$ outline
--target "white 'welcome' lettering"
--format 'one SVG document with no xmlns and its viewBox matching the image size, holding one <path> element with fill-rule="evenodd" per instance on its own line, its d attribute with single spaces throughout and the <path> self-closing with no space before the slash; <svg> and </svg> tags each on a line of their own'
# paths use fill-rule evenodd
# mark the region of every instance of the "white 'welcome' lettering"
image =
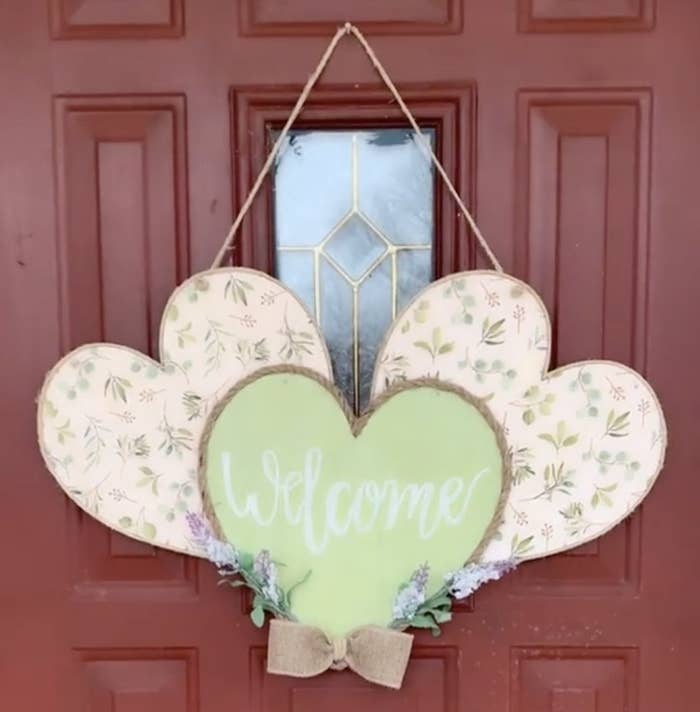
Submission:
<svg viewBox="0 0 700 712">
<path fill-rule="evenodd" d="M 234 476 L 231 452 L 224 451 L 220 457 L 226 500 L 231 510 L 237 518 L 251 518 L 258 526 L 269 527 L 280 518 L 288 525 L 302 528 L 305 543 L 310 552 L 319 556 L 325 550 L 331 537 L 344 537 L 351 532 L 366 533 L 379 526 L 388 531 L 394 529 L 402 519 L 416 520 L 418 534 L 421 539 L 431 539 L 441 525 L 456 526 L 463 521 L 478 484 L 489 472 L 490 468 L 484 468 L 474 475 L 468 485 L 463 477 L 450 477 L 439 485 L 427 482 L 402 484 L 392 479 L 379 484 L 374 480 L 365 480 L 354 486 L 349 482 L 340 480 L 330 485 L 325 494 L 325 500 L 318 508 L 317 499 L 322 473 L 322 451 L 313 447 L 305 454 L 303 472 L 293 471 L 283 475 L 276 454 L 270 450 L 265 451 L 261 458 L 263 476 L 269 487 L 264 499 L 259 492 L 249 492 L 240 503 L 234 489 Z"/>
</svg>

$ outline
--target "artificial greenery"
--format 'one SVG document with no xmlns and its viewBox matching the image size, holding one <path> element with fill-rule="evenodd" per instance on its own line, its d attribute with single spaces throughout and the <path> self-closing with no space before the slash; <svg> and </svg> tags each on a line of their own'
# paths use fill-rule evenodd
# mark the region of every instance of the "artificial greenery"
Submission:
<svg viewBox="0 0 700 712">
<path fill-rule="evenodd" d="M 250 553 L 238 551 L 230 544 L 218 539 L 204 520 L 193 512 L 186 515 L 193 541 L 198 545 L 209 560 L 216 565 L 221 578 L 219 583 L 233 588 L 246 587 L 254 593 L 250 619 L 256 627 L 263 627 L 266 612 L 278 618 L 292 621 L 297 620 L 291 611 L 292 593 L 309 578 L 311 571 L 286 591 L 278 585 L 277 562 L 273 561 L 268 550 L 262 550 L 254 558 Z"/>
<path fill-rule="evenodd" d="M 442 586 L 432 596 L 427 596 L 429 576 L 429 566 L 426 562 L 414 572 L 409 580 L 400 586 L 394 602 L 393 612 L 394 618 L 390 624 L 391 628 L 402 630 L 410 627 L 430 630 L 436 636 L 440 635 L 440 626 L 452 619 L 451 607 L 454 599 L 462 599 L 470 595 L 485 582 L 498 579 L 516 566 L 516 561 L 511 559 L 503 561 L 482 563 L 471 563 L 456 571 L 446 575 Z"/>
<path fill-rule="evenodd" d="M 276 583 L 276 568 L 280 564 L 269 559 L 269 552 L 263 550 L 256 557 L 244 552 L 238 552 L 238 567 L 237 571 L 219 570 L 221 576 L 220 585 L 228 585 L 233 588 L 246 587 L 252 591 L 254 595 L 250 616 L 251 620 L 256 627 L 263 627 L 266 612 L 284 620 L 297 621 L 291 610 L 292 593 L 312 575 L 310 569 L 304 577 L 286 591 Z M 275 572 L 272 576 L 272 583 L 270 579 L 270 571 Z"/>
<path fill-rule="evenodd" d="M 278 585 L 277 565 L 267 550 L 262 550 L 254 557 L 248 553 L 239 551 L 230 544 L 219 540 L 201 517 L 189 512 L 186 516 L 193 541 L 200 547 L 207 558 L 216 565 L 221 578 L 220 583 L 234 588 L 245 587 L 254 593 L 250 619 L 256 627 L 263 627 L 267 613 L 277 618 L 297 621 L 291 609 L 293 592 L 309 578 L 311 571 L 286 591 Z M 502 561 L 466 564 L 463 568 L 445 575 L 444 582 L 434 594 L 427 596 L 431 568 L 427 562 L 416 569 L 409 580 L 400 586 L 393 604 L 393 618 L 388 627 L 399 630 L 410 628 L 429 629 L 436 636 L 440 634 L 440 626 L 452 619 L 452 599 L 461 599 L 471 594 L 485 582 L 498 579 L 516 566 L 516 559 Z"/>
</svg>

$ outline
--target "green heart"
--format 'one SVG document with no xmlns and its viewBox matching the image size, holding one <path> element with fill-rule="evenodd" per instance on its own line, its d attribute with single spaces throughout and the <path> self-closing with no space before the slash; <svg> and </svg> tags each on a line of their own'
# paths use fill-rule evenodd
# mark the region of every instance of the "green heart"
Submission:
<svg viewBox="0 0 700 712">
<path fill-rule="evenodd" d="M 280 582 L 286 589 L 311 569 L 310 578 L 295 591 L 291 609 L 300 621 L 318 626 L 335 637 L 363 624 L 387 625 L 392 617 L 392 604 L 398 588 L 423 561 L 431 563 L 431 585 L 438 588 L 445 573 L 463 565 L 480 545 L 499 507 L 503 476 L 503 458 L 497 436 L 481 409 L 464 394 L 435 383 L 406 385 L 383 400 L 369 416 L 350 423 L 331 388 L 309 373 L 266 372 L 241 386 L 215 410 L 206 442 L 203 476 L 207 496 L 223 535 L 240 550 L 253 553 L 267 548 L 280 566 Z"/>
</svg>

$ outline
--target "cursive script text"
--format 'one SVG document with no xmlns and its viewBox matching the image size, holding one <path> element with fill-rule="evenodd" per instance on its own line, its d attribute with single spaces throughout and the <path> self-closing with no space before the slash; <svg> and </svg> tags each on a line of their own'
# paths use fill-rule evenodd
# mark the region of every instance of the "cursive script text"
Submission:
<svg viewBox="0 0 700 712">
<path fill-rule="evenodd" d="M 282 517 L 288 525 L 301 528 L 306 546 L 315 555 L 323 553 L 332 537 L 343 537 L 351 532 L 362 534 L 377 528 L 392 530 L 404 519 L 415 521 L 420 539 L 431 539 L 441 525 L 456 526 L 463 521 L 476 488 L 490 468 L 484 468 L 471 477 L 451 477 L 438 484 L 430 482 L 416 483 L 399 483 L 395 478 L 379 482 L 369 479 L 354 483 L 336 480 L 322 491 L 322 451 L 313 447 L 306 452 L 302 470 L 283 473 L 276 455 L 271 449 L 263 452 L 261 459 L 262 474 L 266 484 L 264 492 L 249 492 L 243 497 L 235 492 L 236 479 L 231 453 L 225 450 L 221 455 L 221 465 L 227 503 L 237 518 L 250 518 L 259 526 L 268 527 Z"/>
</svg>

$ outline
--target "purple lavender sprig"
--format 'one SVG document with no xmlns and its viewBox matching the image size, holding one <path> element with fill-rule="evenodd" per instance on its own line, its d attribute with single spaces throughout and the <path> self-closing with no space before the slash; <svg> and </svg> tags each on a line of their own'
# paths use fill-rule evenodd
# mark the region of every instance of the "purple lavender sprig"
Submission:
<svg viewBox="0 0 700 712">
<path fill-rule="evenodd" d="M 401 586 L 394 601 L 392 621 L 390 627 L 401 630 L 410 627 L 430 629 L 434 635 L 440 635 L 440 625 L 450 620 L 452 616 L 451 610 L 453 599 L 462 599 L 474 592 L 487 581 L 496 580 L 516 567 L 516 562 L 512 560 L 467 564 L 462 568 L 446 575 L 443 585 L 431 596 L 426 596 L 429 582 L 429 567 L 427 563 L 418 568 L 412 575 L 408 582 Z"/>
<path fill-rule="evenodd" d="M 307 580 L 310 573 L 286 592 L 278 584 L 277 566 L 268 550 L 261 550 L 254 559 L 250 554 L 239 551 L 230 544 L 218 539 L 207 522 L 199 515 L 189 511 L 185 516 L 189 527 L 192 539 L 210 561 L 215 564 L 222 579 L 219 583 L 225 583 L 233 587 L 245 586 L 254 592 L 253 605 L 250 615 L 251 619 L 256 626 L 261 627 L 264 623 L 266 612 L 283 619 L 296 620 L 291 611 L 291 594 L 296 587 Z"/>
<path fill-rule="evenodd" d="M 439 625 L 452 619 L 450 610 L 452 601 L 447 594 L 444 586 L 439 589 L 437 593 L 432 596 L 427 596 L 430 572 L 428 563 L 423 563 L 412 575 L 408 582 L 400 587 L 394 602 L 393 611 L 393 619 L 389 627 L 401 630 L 410 627 L 430 629 L 435 636 L 441 634 Z"/>
<path fill-rule="evenodd" d="M 231 576 L 240 572 L 240 560 L 238 551 L 229 543 L 224 542 L 215 537 L 211 529 L 202 517 L 195 513 L 189 511 L 185 516 L 194 542 L 205 554 L 206 558 L 215 565 L 222 576 Z"/>
<path fill-rule="evenodd" d="M 265 597 L 275 604 L 279 604 L 280 600 L 280 590 L 277 584 L 277 569 L 275 564 L 267 550 L 261 550 L 255 558 L 253 565 L 253 573 L 256 577 L 263 593 Z"/>
<path fill-rule="evenodd" d="M 211 535 L 211 531 L 209 527 L 199 515 L 193 512 L 186 512 L 185 518 L 189 527 L 192 538 L 198 542 L 206 540 Z"/>
</svg>

